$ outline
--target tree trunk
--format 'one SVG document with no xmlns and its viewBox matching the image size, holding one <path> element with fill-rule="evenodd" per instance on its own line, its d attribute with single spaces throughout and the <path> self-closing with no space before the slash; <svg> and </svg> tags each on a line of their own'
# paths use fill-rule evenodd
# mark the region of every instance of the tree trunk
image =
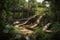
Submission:
<svg viewBox="0 0 60 40">
<path fill-rule="evenodd" d="M 39 17 L 36 21 L 34 25 L 26 27 L 29 28 L 34 29 L 40 22 L 45 15 L 44 13 L 41 17 L 40 15 Z"/>
</svg>

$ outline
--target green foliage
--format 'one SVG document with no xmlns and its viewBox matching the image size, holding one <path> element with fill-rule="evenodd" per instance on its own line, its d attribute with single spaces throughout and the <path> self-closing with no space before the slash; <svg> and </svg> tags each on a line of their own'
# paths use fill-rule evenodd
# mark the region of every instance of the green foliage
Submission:
<svg viewBox="0 0 60 40">
<path fill-rule="evenodd" d="M 36 10 L 35 13 L 37 15 L 43 15 L 47 9 L 42 7 L 40 9 L 39 7 L 34 9 Z"/>
<path fill-rule="evenodd" d="M 51 29 L 53 32 L 51 36 L 51 40 L 60 40 L 59 36 L 60 38 L 60 23 L 56 22 L 53 24 L 52 23 Z"/>
<path fill-rule="evenodd" d="M 56 23 L 53 24 L 51 30 L 52 30 L 56 32 L 60 31 L 60 24 L 56 22 Z"/>
<path fill-rule="evenodd" d="M 28 3 L 28 8 L 36 8 L 37 4 L 36 0 L 29 0 Z"/>
<path fill-rule="evenodd" d="M 18 7 L 25 7 L 26 3 L 25 0 L 18 0 Z"/>
<path fill-rule="evenodd" d="M 13 0 L 4 0 L 4 4 L 5 10 L 11 10 L 9 9 L 14 7 L 14 9 L 17 5 L 16 4 L 17 1 Z"/>
<path fill-rule="evenodd" d="M 1 5 L 0 5 L 0 8 L 1 9 L 0 12 L 2 13 L 0 14 L 1 17 L 0 19 L 1 19 L 1 22 L 0 25 L 2 26 L 0 28 L 2 28 L 3 31 L 3 33 L 2 33 L 4 37 L 8 37 L 8 38 L 6 38 L 7 40 L 12 37 L 14 38 L 15 37 L 17 40 L 25 40 L 25 38 L 23 36 L 21 37 L 20 30 L 14 27 L 13 24 L 11 24 L 12 22 L 11 22 L 12 20 L 15 21 L 13 20 L 15 18 L 15 19 L 20 19 L 20 18 L 29 17 L 29 14 L 31 17 L 32 15 L 36 15 L 39 16 L 45 13 L 47 14 L 47 20 L 48 20 L 53 23 L 50 29 L 54 31 L 53 33 L 47 33 L 42 31 L 42 28 L 36 28 L 36 30 L 34 30 L 34 31 L 36 35 L 33 35 L 40 38 L 36 40 L 59 40 L 59 37 L 60 37 L 60 5 L 59 4 L 60 4 L 60 1 L 59 0 L 46 0 L 51 2 L 51 6 L 47 8 L 45 7 L 45 3 L 44 2 L 42 4 L 37 2 L 36 2 L 36 0 L 29 0 L 28 2 L 25 2 L 25 0 L 3 0 L 3 1 L 0 1 Z M 22 11 L 22 12 L 15 12 L 15 14 L 11 12 L 11 10 L 16 9 L 21 7 L 26 8 L 28 9 L 27 12 L 25 11 L 24 12 Z M 34 11 L 36 13 L 30 12 L 28 11 L 30 9 L 36 10 Z M 2 6 L 2 4 L 5 4 Z M 3 24 L 3 26 L 1 24 Z M 4 3 L 1 3 L 4 2 Z M 3 26 L 5 26 L 3 27 Z M 6 36 L 6 35 L 8 35 Z M 4 9 L 3 9 L 4 8 Z M 29 13 L 28 12 L 29 12 Z M 56 23 L 55 23 L 56 22 Z M 6 24 L 6 25 L 5 24 Z M 0 29 L 1 30 L 1 29 Z M 1 35 L 0 35 L 1 36 Z M 14 36 L 15 35 L 15 36 Z M 3 39 L 4 39 L 4 38 Z"/>
<path fill-rule="evenodd" d="M 14 29 L 12 25 L 8 24 L 4 27 L 6 28 L 2 31 L 5 33 L 12 33 Z"/>
<path fill-rule="evenodd" d="M 60 5 L 60 0 L 46 0 L 51 2 L 51 12 L 54 12 L 52 13 L 56 16 L 54 16 L 56 21 L 60 22 L 60 17 L 59 19 L 60 15 L 60 8 L 58 7 L 60 7 L 59 3 Z"/>
<path fill-rule="evenodd" d="M 51 37 L 52 37 L 52 33 L 47 33 L 42 31 L 42 28 L 38 28 L 35 30 L 35 36 L 41 39 L 38 39 L 38 40 L 51 40 Z M 36 40 L 37 40 L 37 39 Z"/>
<path fill-rule="evenodd" d="M 20 31 L 12 25 L 10 24 L 6 24 L 5 28 L 4 29 L 3 32 L 6 35 L 6 34 L 10 34 L 8 35 L 9 39 L 13 38 L 13 39 L 19 39 L 21 37 Z M 10 36 L 9 36 L 10 35 Z"/>
</svg>

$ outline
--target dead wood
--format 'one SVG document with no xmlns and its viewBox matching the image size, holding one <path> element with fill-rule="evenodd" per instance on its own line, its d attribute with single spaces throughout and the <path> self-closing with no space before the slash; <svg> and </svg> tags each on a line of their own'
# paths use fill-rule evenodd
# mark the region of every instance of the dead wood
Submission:
<svg viewBox="0 0 60 40">
<path fill-rule="evenodd" d="M 43 27 L 43 31 L 48 32 L 53 32 L 51 30 L 47 30 L 48 28 L 52 23 L 48 23 Z"/>
<path fill-rule="evenodd" d="M 28 26 L 28 28 L 32 28 L 32 29 L 36 27 L 40 22 L 41 20 L 45 15 L 44 13 L 41 17 L 40 15 L 39 17 L 36 21 L 32 26 Z"/>
<path fill-rule="evenodd" d="M 28 20 L 21 24 L 19 24 L 19 26 L 23 25 L 27 23 L 28 23 L 29 20 L 31 20 L 31 19 L 36 17 L 36 15 L 33 16 L 29 17 L 31 18 L 28 18 Z"/>
</svg>

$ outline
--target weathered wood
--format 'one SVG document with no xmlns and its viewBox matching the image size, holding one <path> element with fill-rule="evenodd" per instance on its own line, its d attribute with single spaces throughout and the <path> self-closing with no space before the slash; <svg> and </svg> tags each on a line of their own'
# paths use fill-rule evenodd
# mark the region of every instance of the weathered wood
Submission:
<svg viewBox="0 0 60 40">
<path fill-rule="evenodd" d="M 44 13 L 43 15 L 38 17 L 34 24 L 30 25 L 26 25 L 27 22 L 33 18 L 35 18 L 36 15 L 33 16 L 26 21 L 22 24 L 17 25 L 18 27 L 16 28 L 20 28 L 21 34 L 27 35 L 27 33 L 30 34 L 32 34 L 34 29 L 35 29 L 35 27 L 39 24 L 42 19 L 42 17 L 43 19 L 45 15 L 46 16 Z M 20 27 L 19 26 L 19 25 L 24 25 Z"/>
<path fill-rule="evenodd" d="M 36 21 L 36 23 L 32 26 L 30 27 L 32 28 L 36 27 L 40 22 L 44 15 L 45 17 L 45 15 L 44 13 L 43 15 L 39 17 Z"/>
<path fill-rule="evenodd" d="M 36 15 L 33 16 L 28 19 L 28 20 L 21 24 L 19 25 L 23 25 L 26 24 L 30 19 L 31 21 L 31 19 L 36 17 Z"/>
<path fill-rule="evenodd" d="M 43 31 L 48 32 L 53 32 L 51 30 L 47 30 L 48 28 L 52 23 L 48 23 L 43 27 Z"/>
<path fill-rule="evenodd" d="M 26 24 L 30 19 L 31 21 L 31 19 L 36 17 L 36 15 L 29 17 L 24 23 L 18 24 L 21 22 L 17 21 L 13 23 L 14 25 L 19 24 L 19 26 Z"/>
<path fill-rule="evenodd" d="M 26 26 L 29 28 L 33 29 L 39 24 L 41 20 L 45 15 L 44 13 L 41 17 L 40 15 L 39 17 L 36 21 L 32 26 Z"/>
</svg>

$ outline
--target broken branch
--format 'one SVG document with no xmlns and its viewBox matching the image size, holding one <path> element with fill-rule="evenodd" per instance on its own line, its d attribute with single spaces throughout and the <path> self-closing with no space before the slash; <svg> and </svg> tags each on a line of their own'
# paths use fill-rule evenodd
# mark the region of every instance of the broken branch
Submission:
<svg viewBox="0 0 60 40">
<path fill-rule="evenodd" d="M 47 30 L 48 28 L 51 24 L 52 23 L 48 23 L 43 27 L 43 31 L 48 32 L 53 32 L 51 30 Z"/>
<path fill-rule="evenodd" d="M 18 25 L 20 26 L 26 24 L 30 19 L 31 21 L 31 19 L 36 17 L 36 15 L 32 16 L 28 19 L 28 20 L 21 24 Z"/>
<path fill-rule="evenodd" d="M 40 15 L 38 19 L 37 19 L 35 24 L 27 28 L 34 28 L 39 24 L 41 20 L 45 15 L 44 13 L 41 17 Z"/>
</svg>

